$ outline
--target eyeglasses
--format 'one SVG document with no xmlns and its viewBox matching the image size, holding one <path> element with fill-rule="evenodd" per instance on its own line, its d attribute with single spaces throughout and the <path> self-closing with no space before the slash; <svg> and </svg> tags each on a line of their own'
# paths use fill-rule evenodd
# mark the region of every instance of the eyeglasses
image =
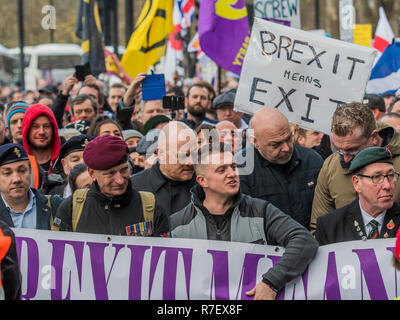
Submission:
<svg viewBox="0 0 400 320">
<path fill-rule="evenodd" d="M 389 174 L 383 175 L 382 174 L 378 175 L 371 176 L 359 174 L 357 176 L 361 177 L 370 178 L 372 181 L 372 183 L 377 185 L 382 184 L 385 178 L 387 178 L 390 184 L 396 180 L 396 182 L 398 178 L 400 174 L 400 173 L 396 172 L 394 172 Z"/>
<path fill-rule="evenodd" d="M 337 150 L 335 145 L 333 145 L 333 151 L 337 153 L 342 156 L 353 156 L 355 157 L 361 150 L 362 152 L 363 147 L 366 146 L 369 141 L 369 138 L 365 143 L 360 146 L 357 151 L 351 152 L 345 152 L 338 150 Z"/>
</svg>

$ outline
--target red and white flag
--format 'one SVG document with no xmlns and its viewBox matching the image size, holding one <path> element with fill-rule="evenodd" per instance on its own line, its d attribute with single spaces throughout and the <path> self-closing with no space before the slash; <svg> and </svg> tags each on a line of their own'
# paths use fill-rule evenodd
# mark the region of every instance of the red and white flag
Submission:
<svg viewBox="0 0 400 320">
<path fill-rule="evenodd" d="M 384 10 L 381 6 L 379 9 L 379 19 L 375 34 L 374 42 L 372 47 L 383 53 L 387 46 L 390 45 L 395 37 L 391 27 Z"/>
<path fill-rule="evenodd" d="M 184 61 L 184 57 L 183 48 L 184 50 L 183 38 L 185 37 L 192 22 L 194 14 L 194 0 L 174 0 L 173 18 L 174 32 L 170 34 L 167 49 L 164 74 L 167 81 L 172 82 L 174 78 L 174 71 L 178 72 L 182 83 L 185 75 L 185 70 L 183 65 Z"/>
</svg>

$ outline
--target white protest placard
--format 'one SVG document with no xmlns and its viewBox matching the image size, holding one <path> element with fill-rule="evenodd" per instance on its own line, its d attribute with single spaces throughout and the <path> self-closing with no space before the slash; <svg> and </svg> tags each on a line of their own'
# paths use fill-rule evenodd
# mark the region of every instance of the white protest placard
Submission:
<svg viewBox="0 0 400 320">
<path fill-rule="evenodd" d="M 377 50 L 325 37 L 255 18 L 249 45 L 242 69 L 239 85 L 235 101 L 235 110 L 253 114 L 261 108 L 267 106 L 276 108 L 286 116 L 290 122 L 298 125 L 306 129 L 314 130 L 329 134 L 332 116 L 337 107 L 344 103 L 361 102 L 364 96 L 367 82 L 369 78 Z"/>
<path fill-rule="evenodd" d="M 269 20 L 270 19 L 286 22 L 288 26 L 300 29 L 301 27 L 301 23 L 300 0 L 284 0 L 286 1 L 278 0 L 254 0 L 254 13 L 255 17 Z"/>
</svg>

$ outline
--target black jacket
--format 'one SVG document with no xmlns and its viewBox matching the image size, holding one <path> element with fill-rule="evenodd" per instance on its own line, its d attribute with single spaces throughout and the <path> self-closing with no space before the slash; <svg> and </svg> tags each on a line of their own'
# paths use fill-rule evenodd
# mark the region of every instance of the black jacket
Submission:
<svg viewBox="0 0 400 320">
<path fill-rule="evenodd" d="M 144 221 L 141 198 L 138 191 L 133 188 L 130 181 L 126 192 L 121 196 L 113 198 L 107 197 L 100 192 L 97 183 L 93 183 L 90 187 L 76 231 L 77 232 L 116 235 L 127 235 L 126 228 L 127 227 Z M 63 231 L 72 231 L 72 205 L 73 195 L 63 201 L 57 212 L 57 220 L 53 223 Z M 158 205 L 156 200 L 156 206 L 153 224 L 153 236 L 158 236 L 168 232 L 168 226 L 167 217 Z"/>
<path fill-rule="evenodd" d="M 0 221 L 0 232 L 1 230 L 0 238 L 11 237 L 11 243 L 8 249 L 3 258 L 0 256 L 0 277 L 3 288 L 3 290 L 0 286 L 0 291 L 4 290 L 4 300 L 20 300 L 22 279 L 19 267 L 14 233 L 4 222 Z M 0 247 L 6 243 L 1 243 L 4 239 L 0 239 Z M 2 298 L 2 292 L 0 292 L 0 301 Z"/>
<path fill-rule="evenodd" d="M 36 225 L 36 229 L 45 230 L 50 230 L 50 215 L 53 221 L 57 211 L 60 204 L 63 200 L 62 198 L 56 195 L 51 196 L 51 207 L 48 206 L 48 200 L 45 196 L 35 189 L 31 188 L 36 197 L 36 210 L 37 216 Z M 0 220 L 6 223 L 10 227 L 15 227 L 12 219 L 5 204 L 0 196 Z"/>
<path fill-rule="evenodd" d="M 365 229 L 361 211 L 359 204 L 359 199 L 357 199 L 345 206 L 320 217 L 317 220 L 317 224 L 315 237 L 321 246 L 333 243 L 348 241 L 362 240 L 362 238 L 367 236 Z M 400 225 L 400 206 L 395 202 L 392 208 L 388 209 L 385 215 L 384 221 L 378 238 L 389 238 L 396 237 L 396 233 Z M 393 224 L 389 222 L 393 221 Z"/>
<path fill-rule="evenodd" d="M 60 91 L 57 95 L 51 107 L 52 110 L 54 114 L 58 127 L 59 128 L 63 128 L 62 122 L 64 113 L 65 112 L 65 108 L 67 105 L 69 95 L 63 95 Z"/>
<path fill-rule="evenodd" d="M 159 163 L 155 163 L 152 167 L 138 173 L 132 176 L 131 179 L 134 188 L 139 191 L 146 191 L 151 192 L 155 195 L 157 203 L 161 206 L 166 214 L 170 215 L 180 210 L 190 203 L 191 196 L 190 194 L 190 190 L 196 183 L 194 175 L 191 180 L 183 182 L 173 181 L 165 177 L 160 170 L 160 166 Z"/>
<path fill-rule="evenodd" d="M 247 175 L 240 174 L 241 191 L 253 197 L 267 200 L 308 229 L 311 215 L 312 203 L 316 184 L 319 172 L 323 164 L 323 160 L 319 154 L 313 150 L 299 146 L 295 144 L 292 157 L 288 164 L 284 165 L 274 165 L 262 157 L 258 150 L 251 146 L 245 151 L 247 155 L 254 150 L 254 168 L 251 174 Z M 243 172 L 239 161 L 238 159 L 239 173 Z"/>
<path fill-rule="evenodd" d="M 197 184 L 192 190 L 192 199 L 190 204 L 180 211 L 169 217 L 170 236 L 174 238 L 186 238 L 230 241 L 274 245 L 285 247 L 285 253 L 277 264 L 263 275 L 263 280 L 279 290 L 284 287 L 287 282 L 302 274 L 317 252 L 318 246 L 317 242 L 306 229 L 267 201 L 256 199 L 240 193 L 235 196 L 234 202 L 229 210 L 222 216 L 212 215 L 203 205 L 205 194 L 201 187 Z"/>
</svg>

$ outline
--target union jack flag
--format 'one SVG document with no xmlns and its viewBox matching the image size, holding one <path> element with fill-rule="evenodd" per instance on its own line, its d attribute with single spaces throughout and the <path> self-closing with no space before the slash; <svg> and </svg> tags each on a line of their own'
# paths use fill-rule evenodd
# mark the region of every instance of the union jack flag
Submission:
<svg viewBox="0 0 400 320">
<path fill-rule="evenodd" d="M 177 0 L 177 4 L 181 13 L 181 25 L 182 29 L 185 29 L 190 27 L 192 23 L 195 9 L 194 0 Z"/>
</svg>

